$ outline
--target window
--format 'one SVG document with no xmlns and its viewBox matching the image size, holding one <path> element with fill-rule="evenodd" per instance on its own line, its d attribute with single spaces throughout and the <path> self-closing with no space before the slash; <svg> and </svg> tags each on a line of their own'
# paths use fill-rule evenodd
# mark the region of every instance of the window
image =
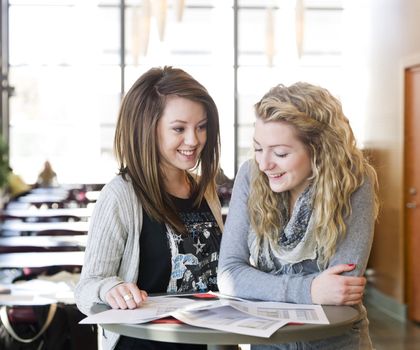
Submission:
<svg viewBox="0 0 420 350">
<path fill-rule="evenodd" d="M 338 76 L 342 75 L 346 64 L 344 43 L 347 12 L 342 0 L 185 0 L 181 20 L 176 14 L 183 1 L 173 0 L 10 0 L 8 11 L 8 38 L 8 78 L 15 91 L 9 102 L 9 125 L 11 166 L 29 182 L 34 182 L 45 160 L 49 160 L 58 174 L 59 182 L 106 182 L 116 173 L 117 167 L 112 151 L 114 129 L 121 97 L 141 74 L 152 66 L 171 65 L 185 69 L 206 86 L 218 105 L 220 114 L 222 146 L 221 166 L 229 177 L 233 177 L 236 169 L 250 154 L 253 125 L 253 104 L 271 87 L 279 83 L 290 84 L 301 79 L 327 87 L 337 96 L 347 96 Z M 6 15 L 2 7 L 2 19 Z"/>
</svg>

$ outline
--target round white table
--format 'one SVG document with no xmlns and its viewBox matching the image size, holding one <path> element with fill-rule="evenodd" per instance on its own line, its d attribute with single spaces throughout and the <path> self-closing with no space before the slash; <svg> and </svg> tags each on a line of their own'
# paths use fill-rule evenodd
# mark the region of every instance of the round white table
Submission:
<svg viewBox="0 0 420 350">
<path fill-rule="evenodd" d="M 276 344 L 297 341 L 304 341 L 315 340 L 339 335 L 350 329 L 353 324 L 359 320 L 361 316 L 357 310 L 348 306 L 323 306 L 325 312 L 331 324 L 314 325 L 316 324 L 288 325 L 279 329 L 269 338 L 265 338 L 238 334 L 191 326 L 183 324 L 156 324 L 152 323 L 140 324 L 101 324 L 100 326 L 105 329 L 119 334 L 132 337 L 157 341 L 180 343 L 203 344 L 207 344 L 207 348 L 213 350 L 220 350 L 230 348 L 226 345 L 243 344 Z"/>
</svg>

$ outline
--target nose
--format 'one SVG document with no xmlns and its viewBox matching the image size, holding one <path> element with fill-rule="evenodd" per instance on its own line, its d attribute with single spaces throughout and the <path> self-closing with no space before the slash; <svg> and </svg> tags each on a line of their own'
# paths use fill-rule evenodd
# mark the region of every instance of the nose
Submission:
<svg viewBox="0 0 420 350">
<path fill-rule="evenodd" d="M 258 160 L 259 168 L 260 170 L 264 172 L 265 171 L 270 170 L 273 168 L 274 164 L 272 161 L 270 153 L 262 150 Z"/>
<path fill-rule="evenodd" d="M 198 138 L 197 134 L 195 130 L 191 129 L 191 130 L 186 131 L 184 141 L 185 145 L 192 146 L 196 146 L 198 143 Z"/>
</svg>

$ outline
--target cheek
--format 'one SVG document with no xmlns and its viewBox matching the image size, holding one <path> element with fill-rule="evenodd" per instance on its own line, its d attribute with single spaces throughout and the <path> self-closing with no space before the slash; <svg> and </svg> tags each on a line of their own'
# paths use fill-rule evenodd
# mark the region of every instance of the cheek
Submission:
<svg viewBox="0 0 420 350">
<path fill-rule="evenodd" d="M 207 133 L 206 131 L 204 132 L 199 134 L 199 139 L 201 144 L 204 145 L 206 143 L 207 139 Z"/>
<path fill-rule="evenodd" d="M 170 153 L 172 149 L 170 142 L 167 141 L 169 140 L 165 140 L 161 139 L 161 141 L 158 146 L 159 153 L 164 156 L 164 155 Z"/>
<path fill-rule="evenodd" d="M 261 154 L 262 153 L 256 152 L 255 153 L 255 160 L 258 165 L 260 164 Z"/>
<path fill-rule="evenodd" d="M 312 164 L 310 161 L 307 167 L 308 177 L 311 177 L 312 175 Z"/>
<path fill-rule="evenodd" d="M 206 133 L 199 133 L 197 137 L 199 145 L 198 146 L 199 151 L 201 152 L 204 148 L 206 144 L 207 140 L 207 136 Z"/>
<path fill-rule="evenodd" d="M 302 175 L 302 176 L 306 178 L 311 176 L 312 172 L 311 163 L 309 159 L 302 159 L 297 166 L 297 168 Z"/>
</svg>

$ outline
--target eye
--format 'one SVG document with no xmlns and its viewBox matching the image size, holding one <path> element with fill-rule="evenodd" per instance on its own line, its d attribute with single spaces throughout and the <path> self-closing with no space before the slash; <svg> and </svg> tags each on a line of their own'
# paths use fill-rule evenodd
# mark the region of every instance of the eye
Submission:
<svg viewBox="0 0 420 350">
<path fill-rule="evenodd" d="M 178 133 L 182 133 L 185 129 L 182 127 L 174 127 L 173 130 Z"/>
<path fill-rule="evenodd" d="M 254 147 L 254 152 L 261 152 L 262 150 L 262 148 L 258 148 Z"/>
<path fill-rule="evenodd" d="M 278 153 L 274 152 L 275 155 L 280 158 L 284 158 L 288 156 L 288 153 Z"/>
<path fill-rule="evenodd" d="M 205 124 L 202 124 L 198 126 L 198 130 L 207 130 L 207 123 L 203 123 Z"/>
</svg>

